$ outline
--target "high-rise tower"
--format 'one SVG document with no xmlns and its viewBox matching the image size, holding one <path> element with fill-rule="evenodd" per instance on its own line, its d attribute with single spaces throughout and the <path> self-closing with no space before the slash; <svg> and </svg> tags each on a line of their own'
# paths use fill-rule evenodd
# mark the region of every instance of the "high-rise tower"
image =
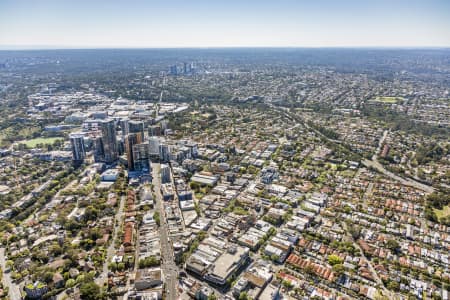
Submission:
<svg viewBox="0 0 450 300">
<path fill-rule="evenodd" d="M 101 123 L 102 142 L 103 146 L 104 156 L 104 161 L 107 163 L 111 163 L 115 162 L 118 158 L 118 148 L 116 134 L 116 130 L 114 120 L 108 119 Z"/>
<path fill-rule="evenodd" d="M 79 133 L 75 133 L 70 135 L 70 140 L 72 148 L 73 161 L 77 164 L 81 164 L 85 158 L 86 157 L 86 153 L 84 139 L 84 135 Z"/>
<path fill-rule="evenodd" d="M 141 141 L 145 140 L 144 139 L 144 123 L 141 121 L 134 121 L 130 120 L 128 123 L 129 131 L 130 135 L 132 133 L 136 133 L 140 135 L 141 137 Z"/>
<path fill-rule="evenodd" d="M 125 148 L 127 157 L 128 167 L 129 170 L 134 170 L 134 161 L 133 146 L 139 144 L 143 143 L 142 142 L 141 134 L 139 133 L 129 133 L 125 138 Z"/>
</svg>

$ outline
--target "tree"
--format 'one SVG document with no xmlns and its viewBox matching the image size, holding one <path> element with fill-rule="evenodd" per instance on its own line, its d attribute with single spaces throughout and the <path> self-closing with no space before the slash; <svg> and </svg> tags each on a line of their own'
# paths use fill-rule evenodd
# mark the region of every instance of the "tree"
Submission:
<svg viewBox="0 0 450 300">
<path fill-rule="evenodd" d="M 202 230 L 200 231 L 199 231 L 197 235 L 197 239 L 200 241 L 202 241 L 206 238 L 207 234 L 207 232 Z"/>
<path fill-rule="evenodd" d="M 441 295 L 437 292 L 436 292 L 432 295 L 432 299 L 435 300 L 442 300 L 442 299 Z"/>
<path fill-rule="evenodd" d="M 85 280 L 85 276 L 82 272 L 82 274 L 79 274 L 76 279 L 76 282 L 79 283 L 83 283 Z"/>
<path fill-rule="evenodd" d="M 432 193 L 427 196 L 427 201 L 432 207 L 437 209 L 441 209 L 446 205 L 450 204 L 450 194 L 441 193 L 435 192 Z"/>
<path fill-rule="evenodd" d="M 444 289 L 447 289 L 445 290 L 450 291 L 450 284 L 449 283 L 445 283 L 444 285 Z"/>
<path fill-rule="evenodd" d="M 159 212 L 155 212 L 153 216 L 153 218 L 158 226 L 160 226 L 160 217 Z"/>
<path fill-rule="evenodd" d="M 53 278 L 53 275 L 55 275 L 51 272 L 45 272 L 43 276 L 43 281 L 48 284 L 51 282 L 52 282 Z"/>
<path fill-rule="evenodd" d="M 438 279 L 436 278 L 432 280 L 432 282 L 436 287 L 440 288 L 442 286 L 442 282 Z"/>
<path fill-rule="evenodd" d="M 207 299 L 210 300 L 217 300 L 217 296 L 213 293 L 209 295 Z"/>
<path fill-rule="evenodd" d="M 125 264 L 123 263 L 119 263 L 117 267 L 118 270 L 121 271 L 125 270 Z"/>
<path fill-rule="evenodd" d="M 86 220 L 94 220 L 96 219 L 98 214 L 98 210 L 94 207 L 92 206 L 88 206 L 85 211 L 85 216 Z"/>
<path fill-rule="evenodd" d="M 50 252 L 52 252 L 54 256 L 58 256 L 62 254 L 63 250 L 58 244 L 52 244 L 54 245 L 50 246 Z"/>
<path fill-rule="evenodd" d="M 336 264 L 334 265 L 333 265 L 332 269 L 334 273 L 336 273 L 337 276 L 339 276 L 343 274 L 344 274 L 345 270 L 345 266 L 344 268 L 343 264 Z"/>
<path fill-rule="evenodd" d="M 200 185 L 196 182 L 191 182 L 190 184 L 190 188 L 195 191 L 198 191 L 200 189 Z"/>
<path fill-rule="evenodd" d="M 395 240 L 391 239 L 387 241 L 386 246 L 389 249 L 394 253 L 398 253 L 400 250 L 400 246 L 398 242 Z"/>
<path fill-rule="evenodd" d="M 156 266 L 160 265 L 160 260 L 158 259 L 154 256 L 150 256 L 143 259 L 139 260 L 139 268 L 144 268 Z"/>
<path fill-rule="evenodd" d="M 250 299 L 247 293 L 248 292 L 241 292 L 238 299 L 241 300 L 248 300 Z"/>
<path fill-rule="evenodd" d="M 293 286 L 292 282 L 288 280 L 283 280 L 282 282 L 283 286 L 287 289 L 291 289 Z"/>
<path fill-rule="evenodd" d="M 356 240 L 360 237 L 361 229 L 359 226 L 351 226 L 349 229 L 349 231 L 354 239 Z"/>
<path fill-rule="evenodd" d="M 76 281 L 73 279 L 71 278 L 67 280 L 65 286 L 66 288 L 70 288 L 75 286 L 76 285 Z"/>
<path fill-rule="evenodd" d="M 100 299 L 99 297 L 101 290 L 100 292 L 100 287 L 94 282 L 91 282 L 93 281 L 82 284 L 80 287 L 80 294 L 82 299 L 91 300 L 95 300 Z"/>
<path fill-rule="evenodd" d="M 328 256 L 328 263 L 333 266 L 338 264 L 342 264 L 343 260 L 338 256 L 333 254 Z"/>
<path fill-rule="evenodd" d="M 315 273 L 314 268 L 310 263 L 305 269 L 305 272 L 310 275 L 313 275 Z"/>
<path fill-rule="evenodd" d="M 194 208 L 197 214 L 197 216 L 199 216 L 200 218 L 201 214 L 201 209 L 198 203 L 199 202 L 194 202 Z"/>
<path fill-rule="evenodd" d="M 18 281 L 22 279 L 22 275 L 18 272 L 13 272 L 11 275 L 11 276 L 13 279 L 14 280 Z"/>
<path fill-rule="evenodd" d="M 7 260 L 6 263 L 6 268 L 9 269 L 10 269 L 14 266 L 14 262 L 11 260 Z"/>
<path fill-rule="evenodd" d="M 117 269 L 117 263 L 113 262 L 111 262 L 108 266 L 108 268 L 110 271 L 115 272 Z M 144 268 L 142 267 L 140 266 L 141 267 L 139 268 Z M 139 264 L 140 265 L 140 262 Z"/>
<path fill-rule="evenodd" d="M 387 285 L 387 287 L 389 290 L 398 291 L 400 287 L 399 283 L 395 281 L 390 281 Z"/>
</svg>

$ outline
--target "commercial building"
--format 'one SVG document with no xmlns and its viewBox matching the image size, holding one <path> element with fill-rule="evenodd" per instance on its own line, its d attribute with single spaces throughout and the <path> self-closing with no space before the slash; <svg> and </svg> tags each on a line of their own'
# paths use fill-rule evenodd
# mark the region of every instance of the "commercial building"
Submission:
<svg viewBox="0 0 450 300">
<path fill-rule="evenodd" d="M 101 129 L 101 123 L 104 121 L 100 119 L 88 119 L 84 121 L 82 125 L 82 130 L 85 131 L 97 131 Z"/>
<path fill-rule="evenodd" d="M 119 175 L 119 171 L 116 169 L 109 169 L 107 170 L 101 174 L 101 180 L 104 181 L 112 181 L 112 182 L 116 181 Z"/>
<path fill-rule="evenodd" d="M 160 160 L 163 162 L 168 162 L 170 159 L 170 149 L 168 145 L 166 144 L 160 144 L 159 146 Z"/>
<path fill-rule="evenodd" d="M 172 182 L 171 181 L 171 171 L 169 165 L 165 164 L 162 164 L 161 167 L 160 172 L 161 170 L 161 183 L 163 184 Z"/>
<path fill-rule="evenodd" d="M 249 256 L 249 249 L 244 247 L 236 246 L 230 246 L 211 266 L 206 273 L 205 278 L 208 281 L 218 285 L 222 285 L 226 284 L 227 280 L 246 263 Z"/>
<path fill-rule="evenodd" d="M 135 133 L 141 136 L 141 141 L 145 140 L 144 139 L 144 123 L 141 121 L 136 121 L 130 120 L 128 123 L 129 129 L 129 133 Z"/>
<path fill-rule="evenodd" d="M 74 163 L 82 163 L 84 160 L 86 156 L 86 152 L 84 140 L 84 135 L 79 133 L 75 133 L 70 135 L 70 139 L 73 158 Z"/>
<path fill-rule="evenodd" d="M 161 136 L 161 126 L 157 125 L 153 125 L 155 126 L 151 126 L 148 128 L 148 132 L 149 136 Z"/>
<path fill-rule="evenodd" d="M 161 191 L 163 198 L 164 202 L 165 201 L 173 200 L 175 194 L 173 185 L 171 183 L 161 184 Z"/>
<path fill-rule="evenodd" d="M 133 159 L 134 169 L 135 171 L 148 172 L 149 172 L 151 167 L 150 163 L 150 159 L 149 144 L 147 143 L 143 143 L 139 144 L 133 145 L 133 149 L 132 151 L 133 155 Z"/>
<path fill-rule="evenodd" d="M 150 155 L 153 157 L 158 157 L 159 159 L 160 151 L 160 144 L 158 139 L 154 137 L 150 137 L 152 138 L 149 138 L 149 147 Z"/>
<path fill-rule="evenodd" d="M 122 136 L 125 136 L 129 134 L 130 133 L 129 126 L 129 120 L 128 118 L 124 118 L 119 121 L 121 122 L 119 122 L 122 133 Z"/>
<path fill-rule="evenodd" d="M 214 186 L 218 181 L 218 176 L 204 174 L 200 173 L 197 173 L 192 176 L 191 181 L 199 184 L 204 185 Z"/>
<path fill-rule="evenodd" d="M 136 273 L 135 282 L 135 286 L 136 290 L 143 290 L 162 285 L 163 281 L 162 280 L 161 268 L 157 267 L 158 268 L 151 268 L 139 270 Z"/>
<path fill-rule="evenodd" d="M 101 123 L 102 143 L 103 147 L 104 161 L 107 163 L 111 163 L 115 162 L 118 158 L 118 148 L 116 134 L 116 130 L 114 120 L 110 119 L 106 119 Z"/>
<path fill-rule="evenodd" d="M 169 68 L 169 74 L 172 75 L 177 75 L 178 73 L 178 69 L 176 65 L 171 65 Z"/>
<path fill-rule="evenodd" d="M 95 137 L 92 139 L 94 151 L 94 158 L 95 162 L 103 162 L 104 160 L 104 154 L 103 143 L 102 138 L 98 136 L 99 137 Z"/>
<path fill-rule="evenodd" d="M 128 169 L 130 170 L 134 170 L 135 168 L 134 163 L 133 146 L 142 143 L 142 139 L 140 134 L 138 133 L 129 133 L 125 138 L 125 148 L 127 157 Z"/>
</svg>

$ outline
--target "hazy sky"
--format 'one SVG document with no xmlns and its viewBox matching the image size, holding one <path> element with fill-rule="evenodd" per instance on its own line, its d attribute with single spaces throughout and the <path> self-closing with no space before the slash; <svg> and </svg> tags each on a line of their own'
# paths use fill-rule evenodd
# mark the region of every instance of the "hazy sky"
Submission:
<svg viewBox="0 0 450 300">
<path fill-rule="evenodd" d="M 261 46 L 286 47 L 386 46 L 390 47 L 427 46 L 441 47 L 450 46 L 450 0 L 246 0 L 70 0 L 0 0 L 0 48 L 51 47 L 55 48 L 112 47 L 230 47 Z"/>
</svg>

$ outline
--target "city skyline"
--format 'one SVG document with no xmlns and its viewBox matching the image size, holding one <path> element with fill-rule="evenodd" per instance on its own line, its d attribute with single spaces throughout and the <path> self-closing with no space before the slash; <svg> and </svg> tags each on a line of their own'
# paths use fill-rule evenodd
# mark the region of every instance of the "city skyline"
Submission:
<svg viewBox="0 0 450 300">
<path fill-rule="evenodd" d="M 97 1 L 93 3 L 84 0 L 75 2 L 50 0 L 36 1 L 13 1 L 5 0 L 0 3 L 0 49 L 94 48 L 210 48 L 233 47 L 426 47 L 450 47 L 450 2 L 435 0 L 429 1 L 356 1 L 352 0 L 338 1 L 323 0 L 312 3 L 304 1 L 247 1 L 243 3 L 238 1 L 214 2 L 199 0 L 186 3 L 178 0 L 164 1 Z"/>
</svg>

